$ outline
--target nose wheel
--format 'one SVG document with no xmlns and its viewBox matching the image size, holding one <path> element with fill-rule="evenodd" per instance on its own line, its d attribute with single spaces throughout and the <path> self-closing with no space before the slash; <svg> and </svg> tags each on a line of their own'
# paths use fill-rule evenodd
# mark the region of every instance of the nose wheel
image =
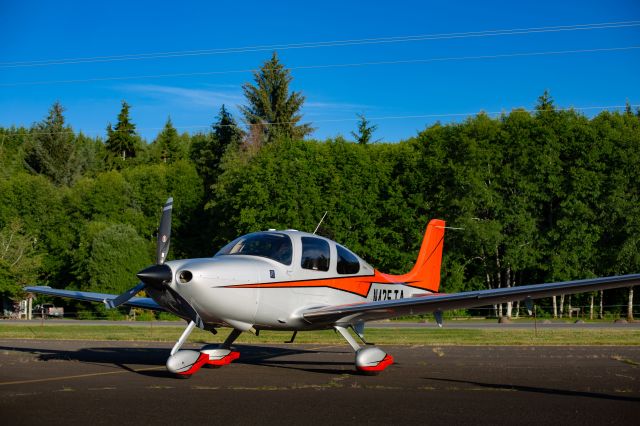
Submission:
<svg viewBox="0 0 640 426">
<path fill-rule="evenodd" d="M 182 346 L 195 327 L 195 323 L 191 321 L 179 339 L 172 349 L 171 354 L 166 363 L 167 370 L 177 375 L 178 377 L 187 378 L 204 366 L 208 366 L 216 368 L 226 365 L 239 358 L 240 352 L 230 350 L 231 345 L 237 338 L 241 334 L 240 330 L 234 329 L 227 338 L 221 345 L 206 345 L 198 351 L 192 350 L 179 350 Z"/>
</svg>

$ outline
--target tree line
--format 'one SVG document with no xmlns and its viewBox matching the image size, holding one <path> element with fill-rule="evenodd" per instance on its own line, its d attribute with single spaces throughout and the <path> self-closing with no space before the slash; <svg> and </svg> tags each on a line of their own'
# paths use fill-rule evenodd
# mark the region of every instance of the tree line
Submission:
<svg viewBox="0 0 640 426">
<path fill-rule="evenodd" d="M 169 195 L 175 198 L 171 258 L 211 256 L 228 241 L 243 233 L 271 228 L 313 231 L 325 211 L 329 212 L 318 233 L 345 244 L 377 268 L 394 273 L 406 272 L 414 262 L 428 218 L 444 218 L 449 225 L 444 250 L 442 291 L 454 292 L 640 272 L 640 111 L 602 112 L 591 119 L 574 110 L 558 110 L 547 91 L 538 100 L 534 111 L 515 109 L 496 118 L 480 113 L 459 123 L 429 125 L 414 137 L 393 143 L 372 142 L 376 127 L 362 115 L 350 141 L 340 136 L 321 141 L 308 138 L 314 128 L 300 122 L 304 95 L 288 90 L 292 77 L 274 53 L 243 87 L 247 105 L 240 107 L 242 124 L 222 105 L 209 132 L 179 133 L 169 118 L 158 136 L 148 144 L 137 134 L 129 103 L 123 102 L 116 123 L 107 126 L 105 139 L 74 132 L 65 120 L 63 106 L 56 102 L 42 121 L 30 127 L 0 128 L 0 291 L 6 299 L 22 297 L 21 287 L 34 284 L 120 294 L 132 285 L 137 271 L 153 262 L 154 238 L 161 204 Z M 545 300 L 540 307 L 550 315 L 563 315 L 573 306 L 601 304 L 594 315 L 603 315 L 607 305 L 629 304 L 626 315 L 632 316 L 633 289 Z M 515 315 L 519 310 L 509 304 L 492 306 L 494 315 Z"/>
</svg>

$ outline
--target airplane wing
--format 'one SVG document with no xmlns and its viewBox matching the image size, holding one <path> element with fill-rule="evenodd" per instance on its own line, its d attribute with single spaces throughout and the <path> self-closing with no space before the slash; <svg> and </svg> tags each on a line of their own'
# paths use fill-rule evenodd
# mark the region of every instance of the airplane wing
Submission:
<svg viewBox="0 0 640 426">
<path fill-rule="evenodd" d="M 557 295 L 634 286 L 640 284 L 640 274 L 628 275 L 531 285 L 447 294 L 428 294 L 421 296 L 409 298 L 324 307 L 309 309 L 302 313 L 304 320 L 311 324 L 347 324 L 357 322 L 392 318 L 402 316 L 465 308 L 470 308 L 511 301 L 522 300 L 527 301 Z"/>
<path fill-rule="evenodd" d="M 34 286 L 23 288 L 27 292 L 74 299 L 83 301 L 96 302 L 104 302 L 115 299 L 118 295 L 70 290 L 54 289 L 47 286 Z M 134 297 L 123 304 L 129 306 L 153 310 L 160 311 L 166 311 L 152 299 L 148 298 Z"/>
</svg>

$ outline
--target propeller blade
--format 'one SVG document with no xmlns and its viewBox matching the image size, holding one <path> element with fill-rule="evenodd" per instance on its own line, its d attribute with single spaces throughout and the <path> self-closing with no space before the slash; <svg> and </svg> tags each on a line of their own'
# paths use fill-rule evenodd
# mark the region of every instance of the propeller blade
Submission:
<svg viewBox="0 0 640 426">
<path fill-rule="evenodd" d="M 173 205 L 173 198 L 170 197 L 167 201 L 163 208 L 163 211 L 158 232 L 157 247 L 157 253 L 156 260 L 158 265 L 164 264 L 170 246 L 171 224 L 171 217 Z"/>
<path fill-rule="evenodd" d="M 164 264 L 170 245 L 171 223 L 171 216 L 173 204 L 173 198 L 170 197 L 164 206 L 159 228 L 158 232 L 157 249 L 157 264 L 144 269 L 136 275 L 142 282 L 111 300 L 106 299 L 103 301 L 109 310 L 115 308 L 127 302 L 148 285 L 158 289 L 162 289 L 164 285 L 170 282 L 173 278 L 173 273 L 170 267 Z"/>
<path fill-rule="evenodd" d="M 164 285 L 170 282 L 173 278 L 173 273 L 171 269 L 168 265 L 160 264 L 156 265 L 153 265 L 142 270 L 143 271 L 138 272 L 137 277 L 146 285 L 152 286 L 157 289 L 162 289 Z"/>
<path fill-rule="evenodd" d="M 105 299 L 104 302 L 108 309 L 112 309 L 117 307 L 125 303 L 146 287 L 147 284 L 141 283 L 121 294 L 114 299 L 110 300 Z"/>
</svg>

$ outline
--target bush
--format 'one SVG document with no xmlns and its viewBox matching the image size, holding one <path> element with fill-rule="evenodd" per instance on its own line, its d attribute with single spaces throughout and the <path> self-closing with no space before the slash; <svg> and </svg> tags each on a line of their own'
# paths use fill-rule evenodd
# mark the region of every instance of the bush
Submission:
<svg viewBox="0 0 640 426">
<path fill-rule="evenodd" d="M 148 310 L 140 310 L 142 311 L 137 311 L 136 317 L 136 321 L 154 321 L 156 320 L 155 316 L 153 312 Z"/>
</svg>

